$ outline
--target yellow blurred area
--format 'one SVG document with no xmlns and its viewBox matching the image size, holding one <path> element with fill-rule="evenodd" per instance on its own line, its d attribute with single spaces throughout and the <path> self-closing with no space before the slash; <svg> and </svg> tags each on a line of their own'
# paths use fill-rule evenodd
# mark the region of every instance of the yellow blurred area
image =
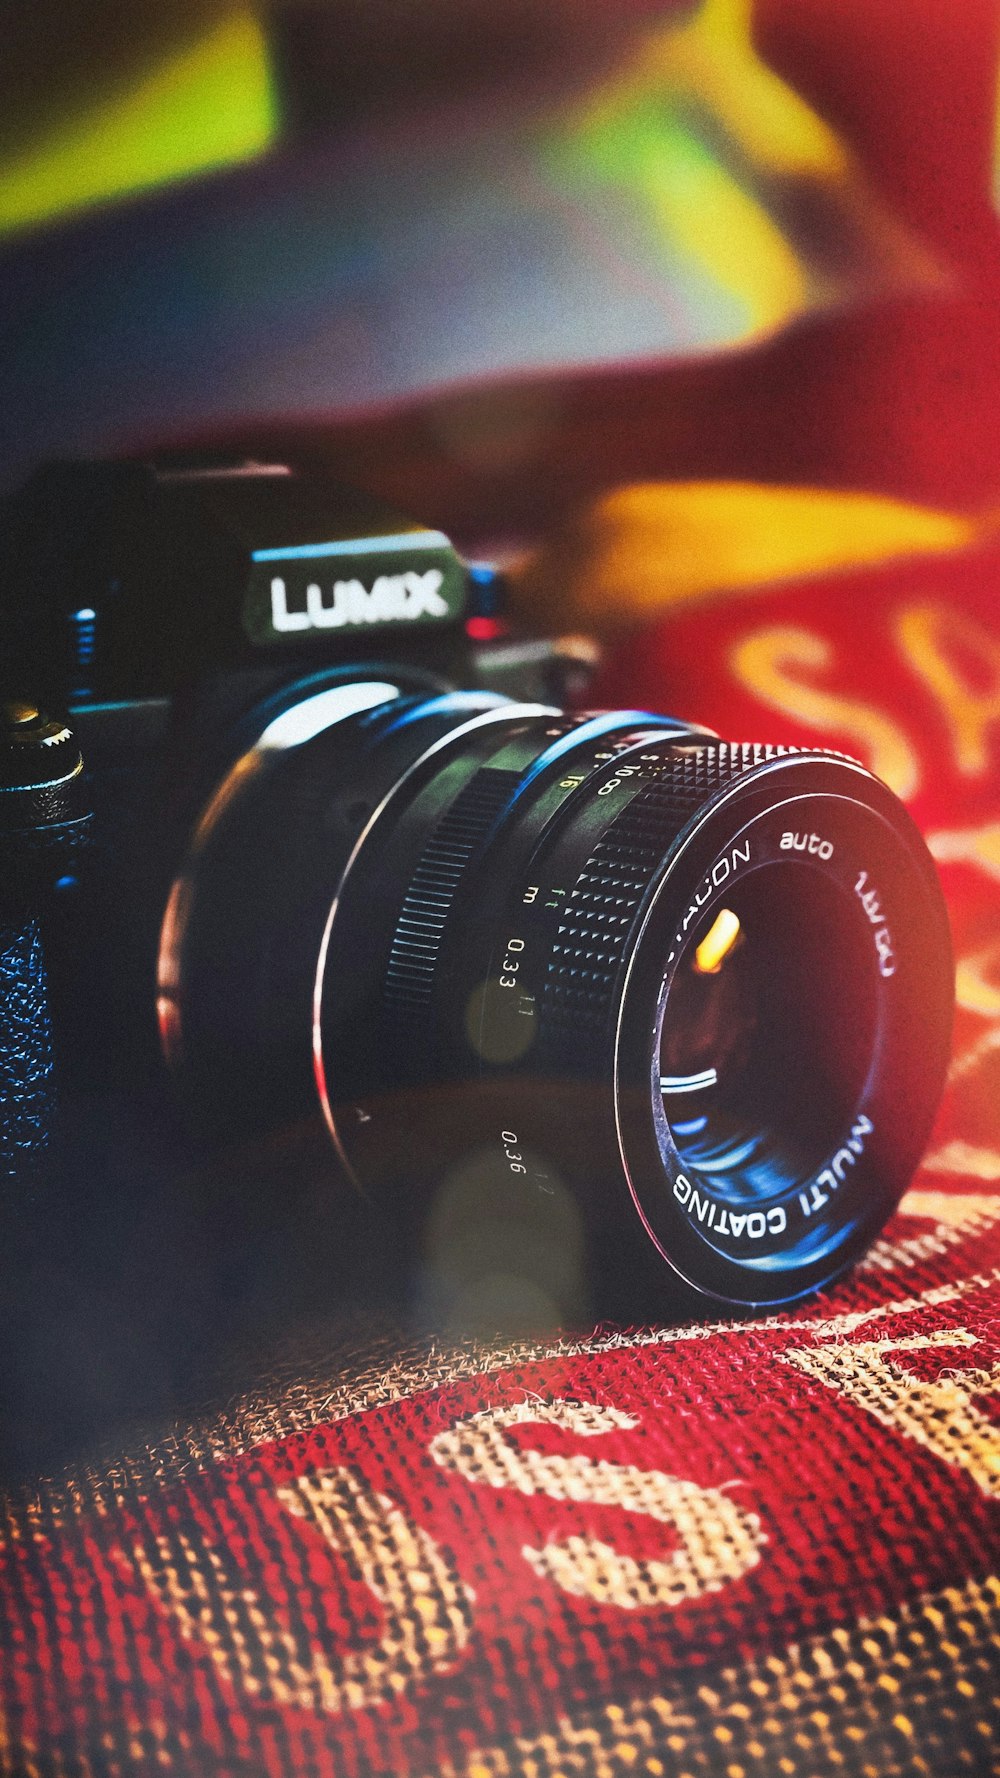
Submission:
<svg viewBox="0 0 1000 1778">
<path fill-rule="evenodd" d="M 801 311 L 807 298 L 807 279 L 797 253 L 765 209 L 730 173 L 678 125 L 660 165 L 647 157 L 648 198 L 664 234 L 674 248 L 699 265 L 721 289 L 744 304 L 746 332 L 768 332 Z"/>
<path fill-rule="evenodd" d="M 0 170 L 0 232 L 9 232 L 130 192 L 253 157 L 269 146 L 277 129 L 277 108 L 264 29 L 255 12 L 244 6 L 204 9 L 204 16 L 193 15 L 188 24 L 193 34 L 165 45 L 151 62 L 131 68 L 125 42 L 120 60 L 111 60 L 102 77 L 82 82 L 59 107 L 40 107 L 36 127 L 5 147 Z"/>
<path fill-rule="evenodd" d="M 849 157 L 837 134 L 788 83 L 770 69 L 757 54 L 752 41 L 752 0 L 705 0 L 688 24 L 664 34 L 651 48 L 650 61 L 674 90 L 698 96 L 758 168 L 785 175 L 842 176 L 849 172 Z"/>
<path fill-rule="evenodd" d="M 647 621 L 666 608 L 740 590 L 748 594 L 776 583 L 911 556 L 943 554 L 970 546 L 984 530 L 978 520 L 874 495 L 734 482 L 636 483 L 609 491 L 568 522 L 514 575 L 514 598 L 519 609 L 535 623 L 548 621 L 602 631 Z"/>
</svg>

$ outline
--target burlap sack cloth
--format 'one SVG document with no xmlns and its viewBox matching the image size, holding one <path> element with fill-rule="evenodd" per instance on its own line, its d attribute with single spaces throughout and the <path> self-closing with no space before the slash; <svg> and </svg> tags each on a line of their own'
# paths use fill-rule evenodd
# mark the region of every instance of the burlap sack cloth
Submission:
<svg viewBox="0 0 1000 1778">
<path fill-rule="evenodd" d="M 941 864 L 954 916 L 960 1005 L 951 1088 L 927 1160 L 887 1232 L 855 1275 L 794 1312 L 751 1321 L 602 1329 L 522 1344 L 401 1343 L 387 1330 L 354 1344 L 335 1321 L 289 1357 L 278 1380 L 250 1379 L 230 1403 L 19 1488 L 6 1500 L 0 1545 L 0 1764 L 6 1774 L 368 1774 L 476 1778 L 648 1778 L 989 1773 L 1000 1769 L 1000 1578 L 997 1519 L 1000 1490 L 1000 947 L 996 916 L 1000 853 L 1000 631 L 997 558 L 988 548 L 680 610 L 616 662 L 607 695 L 687 710 L 733 738 L 798 739 L 859 752 L 908 796 Z"/>
</svg>

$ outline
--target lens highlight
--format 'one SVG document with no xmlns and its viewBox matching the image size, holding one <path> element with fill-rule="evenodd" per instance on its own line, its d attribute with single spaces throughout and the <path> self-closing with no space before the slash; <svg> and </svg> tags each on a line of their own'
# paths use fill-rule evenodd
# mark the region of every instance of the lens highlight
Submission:
<svg viewBox="0 0 1000 1778">
<path fill-rule="evenodd" d="M 700 974 L 717 974 L 740 938 L 741 928 L 740 919 L 730 908 L 724 908 L 717 916 L 705 937 L 696 947 L 693 966 Z"/>
</svg>

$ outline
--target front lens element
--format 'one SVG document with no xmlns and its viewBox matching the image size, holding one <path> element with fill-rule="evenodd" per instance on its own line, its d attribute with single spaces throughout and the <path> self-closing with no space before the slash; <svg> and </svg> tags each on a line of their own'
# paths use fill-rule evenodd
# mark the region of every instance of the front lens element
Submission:
<svg viewBox="0 0 1000 1778">
<path fill-rule="evenodd" d="M 659 1088 L 672 1142 L 685 1169 L 704 1178 L 725 1202 L 752 1206 L 779 1201 L 811 1177 L 858 1106 L 872 1058 L 876 1011 L 876 970 L 859 905 L 820 872 L 801 863 L 780 863 L 754 870 L 735 886 L 723 910 L 694 928 L 667 990 L 659 1051 Z"/>
</svg>

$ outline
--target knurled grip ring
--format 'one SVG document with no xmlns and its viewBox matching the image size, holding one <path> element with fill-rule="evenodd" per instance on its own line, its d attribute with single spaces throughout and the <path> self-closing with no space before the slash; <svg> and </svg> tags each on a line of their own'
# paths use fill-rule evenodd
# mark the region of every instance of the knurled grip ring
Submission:
<svg viewBox="0 0 1000 1778">
<path fill-rule="evenodd" d="M 674 760 L 660 776 L 639 792 L 610 824 L 589 857 L 565 903 L 547 963 L 542 994 L 542 1019 L 547 1028 L 600 1024 L 607 1014 L 616 980 L 625 962 L 637 912 L 664 858 L 692 817 L 707 806 L 719 790 L 761 764 L 800 750 L 763 744 L 721 744 L 676 749 Z"/>
</svg>

